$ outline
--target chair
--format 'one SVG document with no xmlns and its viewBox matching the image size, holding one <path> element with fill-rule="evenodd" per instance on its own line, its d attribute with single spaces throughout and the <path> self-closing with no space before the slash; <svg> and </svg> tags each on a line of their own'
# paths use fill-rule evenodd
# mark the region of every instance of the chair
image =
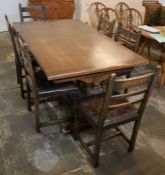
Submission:
<svg viewBox="0 0 165 175">
<path fill-rule="evenodd" d="M 13 47 L 15 58 L 16 72 L 17 78 L 17 82 L 20 83 L 19 77 L 19 73 L 17 63 L 18 54 L 16 46 L 14 40 L 12 33 L 12 28 L 8 18 L 6 14 L 5 15 L 5 21 L 6 19 L 7 28 L 9 32 Z"/>
<path fill-rule="evenodd" d="M 117 24 L 118 26 L 119 19 L 118 15 L 114 9 L 105 7 L 106 8 L 102 8 L 99 13 L 99 15 L 103 17 L 105 19 L 111 22 L 115 21 L 114 31 L 115 30 L 114 32 L 116 32 Z"/>
<path fill-rule="evenodd" d="M 136 33 L 136 32 L 131 31 L 125 28 L 120 25 L 119 25 L 117 29 L 117 32 L 115 37 L 115 41 L 119 42 L 120 43 L 126 47 L 130 49 L 135 52 L 138 52 L 139 44 L 140 44 L 141 32 Z"/>
<path fill-rule="evenodd" d="M 123 12 L 128 9 L 130 8 L 127 4 L 123 2 L 118 2 L 120 3 L 117 3 L 115 7 L 115 11 L 117 12 L 119 19 L 119 24 L 123 23 L 122 22 L 123 16 Z"/>
<path fill-rule="evenodd" d="M 22 48 L 24 63 L 25 70 L 26 74 L 27 94 L 27 98 L 28 110 L 31 111 L 31 107 L 34 103 L 35 109 L 35 119 L 36 131 L 40 133 L 40 128 L 43 127 L 60 123 L 67 121 L 64 119 L 58 119 L 56 118 L 53 120 L 41 122 L 40 113 L 40 104 L 43 103 L 47 104 L 48 102 L 53 101 L 58 98 L 61 97 L 65 97 L 63 96 L 74 94 L 75 97 L 78 92 L 79 92 L 77 86 L 76 86 L 71 82 L 59 84 L 55 84 L 52 82 L 47 80 L 46 76 L 45 75 L 42 71 L 38 72 L 34 71 L 34 69 L 32 63 L 32 58 L 31 58 L 29 50 L 26 48 Z"/>
<path fill-rule="evenodd" d="M 102 3 L 98 2 L 93 2 L 95 3 L 92 3 L 89 7 L 88 11 L 90 22 L 92 26 L 92 27 L 97 28 L 98 25 L 98 21 L 100 16 L 100 11 L 101 9 L 106 7 L 107 6 Z"/>
<path fill-rule="evenodd" d="M 99 20 L 98 31 L 102 32 L 103 34 L 111 38 L 112 36 L 115 24 L 115 21 L 110 22 L 106 19 L 101 16 Z"/>
<path fill-rule="evenodd" d="M 29 7 L 22 7 L 21 3 L 19 3 L 19 7 L 20 21 L 23 22 L 24 22 L 25 19 L 41 20 L 46 20 L 47 18 L 46 11 L 46 7 L 42 5 L 38 5 Z"/>
<path fill-rule="evenodd" d="M 133 8 L 130 8 L 128 9 L 124 11 L 123 10 L 123 14 L 122 23 L 121 21 L 122 26 L 129 29 L 130 30 L 134 30 L 134 27 L 136 27 L 140 25 L 143 25 L 143 21 L 142 16 L 139 11 Z"/>
<path fill-rule="evenodd" d="M 9 31 L 12 43 L 15 57 L 16 73 L 17 77 L 17 81 L 20 85 L 21 95 L 22 98 L 25 98 L 26 88 L 24 86 L 25 75 L 23 65 L 22 58 L 20 50 L 20 48 L 18 40 L 17 35 L 14 29 L 11 25 L 8 19 L 7 15 L 5 15 L 6 23 L 7 23 L 8 31 Z"/>
<path fill-rule="evenodd" d="M 115 73 L 111 74 L 107 84 L 107 87 L 103 95 L 97 95 L 91 98 L 87 98 L 81 99 L 77 104 L 78 115 L 75 119 L 74 126 L 74 137 L 79 140 L 82 145 L 89 155 L 93 162 L 94 167 L 97 167 L 99 164 L 99 157 L 101 146 L 101 142 L 116 136 L 122 136 L 129 144 L 128 152 L 132 152 L 134 148 L 136 139 L 140 125 L 144 110 L 145 110 L 147 102 L 151 93 L 151 91 L 155 74 L 154 72 L 150 72 L 143 74 L 138 75 L 134 75 L 134 77 L 128 78 L 122 79 L 124 78 L 117 78 Z M 133 130 L 130 138 L 124 134 L 124 132 L 120 126 L 131 122 L 134 122 Z M 89 129 L 84 130 L 80 130 L 79 127 L 81 118 L 83 118 L 90 127 L 88 127 Z M 126 94 L 124 89 L 130 89 Z M 89 137 L 91 139 L 85 139 Z"/>
</svg>

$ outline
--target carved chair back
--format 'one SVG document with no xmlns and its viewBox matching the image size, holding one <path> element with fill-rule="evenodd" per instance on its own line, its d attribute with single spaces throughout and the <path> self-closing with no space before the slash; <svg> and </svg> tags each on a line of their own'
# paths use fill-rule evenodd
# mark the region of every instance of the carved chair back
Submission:
<svg viewBox="0 0 165 175">
<path fill-rule="evenodd" d="M 118 25 L 119 19 L 117 12 L 113 9 L 112 8 L 108 8 L 106 7 L 107 8 L 102 8 L 99 13 L 100 15 L 101 16 L 105 19 L 109 21 L 110 22 L 111 22 L 115 21 L 114 32 L 115 34 Z"/>
<path fill-rule="evenodd" d="M 115 10 L 117 12 L 119 19 L 119 23 L 121 23 L 122 22 L 123 14 L 124 11 L 130 8 L 127 4 L 123 2 L 119 2 L 117 5 L 116 3 Z"/>
<path fill-rule="evenodd" d="M 95 3 L 92 3 L 89 7 L 88 11 L 90 22 L 92 26 L 92 27 L 97 28 L 98 25 L 98 21 L 100 16 L 100 11 L 101 9 L 106 7 L 107 6 L 102 3 L 98 2 L 93 2 Z"/>
<path fill-rule="evenodd" d="M 143 25 L 143 20 L 142 16 L 139 11 L 133 8 L 130 8 L 128 9 L 124 11 L 123 10 L 123 14 L 122 23 L 121 21 L 122 26 L 123 26 L 129 29 L 129 30 L 133 30 L 135 26 Z"/>
</svg>

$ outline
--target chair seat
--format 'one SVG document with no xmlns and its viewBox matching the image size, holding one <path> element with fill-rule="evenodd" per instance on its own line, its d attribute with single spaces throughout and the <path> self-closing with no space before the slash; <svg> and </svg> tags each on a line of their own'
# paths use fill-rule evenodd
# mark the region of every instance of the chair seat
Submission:
<svg viewBox="0 0 165 175">
<path fill-rule="evenodd" d="M 134 120 L 138 115 L 138 111 L 137 111 L 136 107 L 133 106 L 135 105 L 132 105 L 126 108 L 122 108 L 119 110 L 112 110 L 112 109 L 107 112 L 106 119 L 104 123 L 104 127 L 110 127 L 116 125 L 114 124 L 124 123 L 128 121 Z M 86 117 L 88 117 L 88 120 L 92 125 L 97 126 L 99 119 L 100 111 L 103 104 L 103 101 L 104 97 L 105 96 L 99 95 L 97 97 L 84 100 L 85 101 L 80 102 L 79 106 L 80 110 L 85 116 Z M 128 100 L 126 99 L 122 100 L 116 100 L 112 102 L 113 105 L 118 104 L 125 102 L 128 102 Z"/>
<path fill-rule="evenodd" d="M 70 94 L 78 92 L 78 87 L 76 86 L 71 82 L 65 83 L 55 84 L 51 81 L 48 81 L 46 78 L 45 74 L 41 71 L 35 73 L 37 86 L 37 92 L 39 96 L 39 98 L 47 98 L 61 95 Z"/>
</svg>

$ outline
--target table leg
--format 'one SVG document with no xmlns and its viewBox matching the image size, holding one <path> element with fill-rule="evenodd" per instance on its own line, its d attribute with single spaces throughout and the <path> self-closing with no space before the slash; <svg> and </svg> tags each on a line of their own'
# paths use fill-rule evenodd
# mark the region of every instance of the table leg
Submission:
<svg viewBox="0 0 165 175">
<path fill-rule="evenodd" d="M 144 48 L 147 47 L 148 51 L 148 58 L 150 62 L 151 58 L 151 54 L 150 47 L 150 42 L 148 41 L 151 41 L 147 38 L 144 38 L 144 40 L 141 45 L 140 50 L 139 48 L 138 54 L 140 54 L 140 55 L 144 52 Z"/>
<path fill-rule="evenodd" d="M 146 38 L 145 38 L 141 45 L 139 50 L 138 53 L 139 54 L 141 55 L 144 51 L 145 46 L 146 47 L 148 39 Z"/>
</svg>

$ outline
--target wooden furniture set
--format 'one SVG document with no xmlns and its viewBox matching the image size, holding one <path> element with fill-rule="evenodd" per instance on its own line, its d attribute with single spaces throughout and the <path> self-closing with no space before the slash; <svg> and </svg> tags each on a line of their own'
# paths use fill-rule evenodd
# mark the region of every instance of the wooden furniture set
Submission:
<svg viewBox="0 0 165 175">
<path fill-rule="evenodd" d="M 98 32 L 87 25 L 75 20 L 58 20 L 56 21 L 47 21 L 47 24 L 43 21 L 39 21 L 24 23 L 14 23 L 14 28 L 19 34 L 23 40 L 27 44 L 28 48 L 32 53 L 35 59 L 43 71 L 45 77 L 44 82 L 54 83 L 52 85 L 55 89 L 68 82 L 82 81 L 86 83 L 91 83 L 98 84 L 103 80 L 109 80 L 108 85 L 102 97 L 106 99 L 112 95 L 112 86 L 117 81 L 116 76 L 113 72 L 123 72 L 124 70 L 138 66 L 147 64 L 149 62 L 139 55 L 110 39 L 109 38 L 99 34 Z M 154 74 L 152 73 L 142 76 L 142 77 L 126 79 L 129 83 L 124 82 L 120 82 L 118 86 L 125 88 L 136 86 L 138 81 L 145 83 L 151 83 Z M 136 124 L 131 141 L 130 151 L 134 149 L 133 148 L 141 118 L 142 110 L 137 117 L 136 115 L 125 120 L 122 116 L 121 120 L 117 120 L 115 124 L 122 124 L 126 122 L 134 120 Z M 32 74 L 31 58 L 28 54 L 29 52 L 24 51 L 25 68 L 27 72 L 27 77 L 31 76 L 31 79 L 34 79 L 34 73 Z M 98 155 L 100 148 L 101 127 L 97 132 L 100 136 L 93 142 L 97 141 L 96 145 L 97 149 L 95 156 L 91 158 L 95 160 L 94 166 L 98 166 Z M 129 96 L 148 92 L 148 89 L 139 91 L 134 94 L 130 93 L 124 95 L 120 94 L 119 97 L 112 97 L 113 98 L 123 98 L 127 99 Z M 78 104 L 84 104 L 88 98 L 80 98 L 81 103 L 75 103 Z M 107 105 L 109 102 L 104 104 L 104 108 L 101 107 L 97 109 L 105 109 L 102 111 L 107 112 Z M 136 102 L 131 103 L 124 101 L 123 108 L 126 104 L 127 107 L 132 105 Z M 98 115 L 99 126 L 103 125 L 103 118 L 101 119 Z M 80 107 L 76 105 L 75 109 L 76 113 L 79 108 Z M 74 130 L 78 129 L 76 126 L 77 121 L 75 121 Z M 122 107 L 121 103 L 116 106 L 111 107 Z M 78 91 L 75 87 L 73 94 Z M 98 95 L 91 97 L 91 100 L 96 97 Z M 105 117 L 104 112 L 101 117 Z M 89 147 L 94 142 L 88 144 Z M 34 91 L 35 87 L 30 89 Z M 119 136 L 119 129 L 117 134 Z M 69 93 L 71 92 L 69 88 Z"/>
<path fill-rule="evenodd" d="M 74 111 L 74 123 L 73 125 L 74 137 L 80 141 L 90 156 L 93 161 L 93 165 L 97 167 L 99 163 L 99 155 L 101 147 L 101 142 L 116 136 L 122 136 L 129 143 L 129 147 L 128 151 L 133 151 L 141 120 L 145 108 L 151 91 L 155 74 L 153 71 L 131 77 L 131 75 L 124 77 L 118 76 L 133 69 L 135 67 L 148 64 L 148 61 L 136 53 L 141 33 L 135 33 L 128 30 L 119 25 L 117 28 L 116 41 L 111 38 L 115 23 L 109 19 L 114 15 L 109 15 L 110 10 L 116 17 L 116 12 L 109 8 L 103 8 L 99 10 L 101 3 L 96 3 L 94 8 L 97 13 L 101 13 L 99 20 L 98 31 L 79 21 L 70 19 L 56 20 L 50 20 L 46 22 L 43 20 L 27 22 L 23 22 L 23 17 L 21 23 L 14 23 L 12 28 L 6 15 L 6 20 L 11 37 L 15 53 L 16 61 L 17 66 L 17 59 L 22 67 L 17 67 L 18 82 L 23 86 L 24 82 L 19 82 L 26 78 L 26 95 L 29 111 L 34 104 L 35 108 L 36 131 L 40 133 L 40 128 L 54 124 L 57 124 L 65 121 L 68 119 L 58 119 L 58 117 L 50 117 L 54 119 L 43 123 L 40 118 L 39 109 L 40 104 L 44 103 L 48 106 L 48 102 L 54 101 L 58 97 L 68 96 L 73 100 L 72 103 Z M 103 83 L 103 89 L 102 93 L 96 94 L 91 96 L 87 96 L 80 91 L 78 86 L 80 81 L 87 84 L 92 84 L 99 87 Z M 82 117 L 92 131 L 94 139 L 86 143 L 81 136 L 82 131 L 80 126 Z M 133 132 L 129 140 L 119 126 L 130 122 L 134 122 Z M 34 16 L 33 9 L 30 9 L 32 19 L 38 19 L 38 14 L 42 14 L 41 12 L 45 8 L 37 8 L 40 12 Z M 117 132 L 110 134 L 113 129 Z M 94 144 L 94 151 L 90 148 Z M 107 37 L 98 32 L 104 33 Z"/>
</svg>

